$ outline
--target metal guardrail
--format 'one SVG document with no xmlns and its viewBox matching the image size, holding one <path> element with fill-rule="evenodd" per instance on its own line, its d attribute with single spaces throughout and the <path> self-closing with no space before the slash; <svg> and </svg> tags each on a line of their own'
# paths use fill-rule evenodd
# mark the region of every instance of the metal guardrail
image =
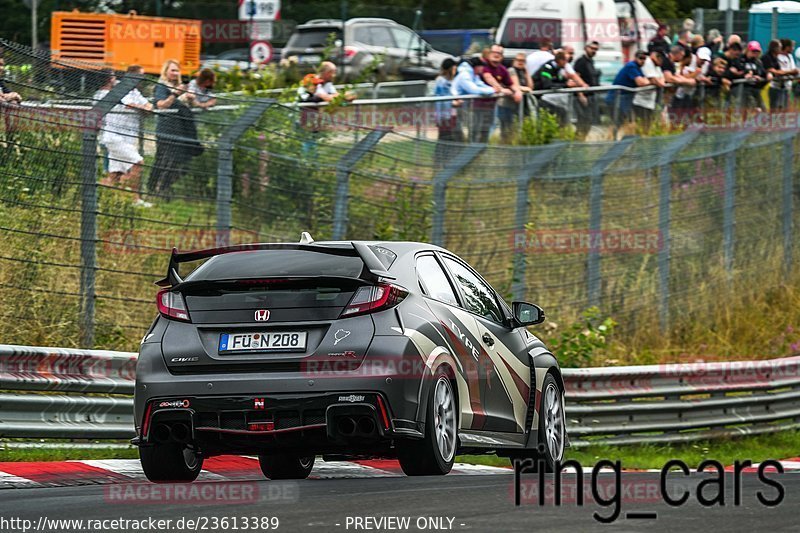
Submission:
<svg viewBox="0 0 800 533">
<path fill-rule="evenodd" d="M 0 437 L 104 439 L 120 439 L 133 437 L 133 402 L 131 396 L 134 390 L 136 354 L 126 352 L 96 351 L 4 345 L 0 345 Z"/>
<path fill-rule="evenodd" d="M 562 369 L 566 388 L 568 432 L 573 446 L 681 442 L 747 434 L 766 433 L 800 428 L 800 356 L 778 359 L 746 362 L 677 364 L 598 368 Z M 135 377 L 136 353 L 0 345 L 0 437 L 100 439 L 123 439 L 133 437 L 132 397 Z"/>
</svg>

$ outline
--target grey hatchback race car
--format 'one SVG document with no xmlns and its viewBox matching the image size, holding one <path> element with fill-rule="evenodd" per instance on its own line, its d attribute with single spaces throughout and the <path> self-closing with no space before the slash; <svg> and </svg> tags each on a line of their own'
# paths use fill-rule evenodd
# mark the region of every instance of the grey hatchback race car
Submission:
<svg viewBox="0 0 800 533">
<path fill-rule="evenodd" d="M 136 439 L 144 472 L 151 481 L 192 481 L 199 475 L 204 458 L 222 454 L 257 454 L 265 477 L 276 479 L 307 478 L 317 456 L 330 460 L 372 457 L 397 457 L 406 475 L 438 475 L 449 473 L 457 453 L 492 453 L 513 458 L 532 458 L 549 468 L 562 459 L 567 441 L 564 416 L 564 386 L 558 363 L 544 344 L 524 327 L 544 320 L 542 309 L 530 303 L 515 302 L 509 307 L 492 287 L 464 261 L 441 247 L 414 242 L 314 242 L 306 233 L 300 243 L 253 244 L 182 253 L 174 249 L 157 300 L 159 315 L 142 340 L 137 367 L 135 395 Z M 179 272 L 180 263 L 203 262 L 183 279 Z"/>
</svg>

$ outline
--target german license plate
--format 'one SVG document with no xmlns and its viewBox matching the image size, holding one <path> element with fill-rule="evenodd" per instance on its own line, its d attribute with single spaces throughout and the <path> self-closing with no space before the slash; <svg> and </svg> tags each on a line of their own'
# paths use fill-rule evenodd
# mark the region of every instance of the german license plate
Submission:
<svg viewBox="0 0 800 533">
<path fill-rule="evenodd" d="M 260 332 L 224 333 L 220 334 L 219 347 L 219 352 L 229 352 L 262 351 L 266 350 L 283 351 L 304 351 L 306 347 L 307 332 L 300 332 L 272 331 L 266 332 L 262 331 Z"/>
<path fill-rule="evenodd" d="M 311 63 L 315 64 L 320 62 L 322 58 L 321 57 L 320 55 L 301 55 L 299 58 L 299 62 L 304 63 Z"/>
</svg>

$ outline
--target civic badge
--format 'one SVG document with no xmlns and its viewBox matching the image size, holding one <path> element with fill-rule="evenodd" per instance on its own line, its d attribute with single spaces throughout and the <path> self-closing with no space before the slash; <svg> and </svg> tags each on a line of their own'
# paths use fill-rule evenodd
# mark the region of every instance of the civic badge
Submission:
<svg viewBox="0 0 800 533">
<path fill-rule="evenodd" d="M 269 319 L 270 315 L 270 311 L 265 309 L 263 310 L 256 310 L 255 313 L 255 320 L 258 321 L 266 321 Z"/>
</svg>

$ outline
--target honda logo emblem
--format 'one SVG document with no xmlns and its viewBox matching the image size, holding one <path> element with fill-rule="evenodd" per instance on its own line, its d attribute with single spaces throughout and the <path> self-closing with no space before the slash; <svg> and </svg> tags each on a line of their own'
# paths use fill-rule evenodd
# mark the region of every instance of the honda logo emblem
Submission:
<svg viewBox="0 0 800 533">
<path fill-rule="evenodd" d="M 268 310 L 256 310 L 255 313 L 255 320 L 258 321 L 266 321 L 269 319 L 270 315 L 270 311 Z"/>
</svg>

